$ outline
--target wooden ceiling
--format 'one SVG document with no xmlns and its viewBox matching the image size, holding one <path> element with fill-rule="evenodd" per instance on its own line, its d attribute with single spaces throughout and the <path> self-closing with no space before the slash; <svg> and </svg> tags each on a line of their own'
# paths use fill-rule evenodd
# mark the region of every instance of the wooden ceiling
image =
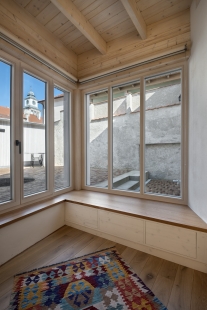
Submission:
<svg viewBox="0 0 207 310">
<path fill-rule="evenodd" d="M 128 3 L 128 0 L 70 0 L 106 43 L 119 38 L 136 30 L 135 26 L 122 3 Z M 75 54 L 79 55 L 94 48 L 94 45 L 77 28 L 58 8 L 53 2 L 57 2 L 61 3 L 63 1 L 37 0 L 15 0 L 23 9 L 33 16 L 51 32 L 60 39 L 67 48 L 75 52 Z M 147 26 L 165 18 L 173 15 L 190 7 L 191 0 L 133 0 L 139 12 L 140 12 Z"/>
<path fill-rule="evenodd" d="M 149 59 L 153 54 L 174 49 L 180 45 L 185 46 L 190 40 L 190 7 L 192 0 L 50 0 L 0 0 L 0 25 L 3 33 L 27 48 L 31 48 L 33 52 L 37 50 L 37 55 L 42 56 L 73 76 L 77 78 L 83 78 L 128 65 L 147 56 Z"/>
</svg>

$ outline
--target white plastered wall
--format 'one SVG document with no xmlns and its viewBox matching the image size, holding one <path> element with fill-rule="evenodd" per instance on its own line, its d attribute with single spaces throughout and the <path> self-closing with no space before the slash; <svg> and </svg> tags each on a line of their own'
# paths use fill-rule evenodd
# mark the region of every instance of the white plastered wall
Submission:
<svg viewBox="0 0 207 310">
<path fill-rule="evenodd" d="M 36 243 L 63 226 L 65 222 L 64 217 L 64 202 L 52 207 L 9 225 L 1 228 L 0 239 L 0 265 L 6 262 L 12 258 Z"/>
<path fill-rule="evenodd" d="M 194 0 L 191 6 L 191 31 L 192 45 L 191 56 L 189 62 L 189 207 L 195 212 L 207 223 L 207 181 L 206 183 L 207 175 L 207 140 L 206 136 L 207 130 L 207 0 Z"/>
</svg>

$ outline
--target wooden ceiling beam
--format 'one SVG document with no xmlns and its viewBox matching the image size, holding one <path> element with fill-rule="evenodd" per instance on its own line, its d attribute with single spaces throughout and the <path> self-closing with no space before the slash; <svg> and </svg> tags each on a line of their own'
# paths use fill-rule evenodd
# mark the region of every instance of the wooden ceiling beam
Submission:
<svg viewBox="0 0 207 310">
<path fill-rule="evenodd" d="M 147 29 L 146 24 L 138 8 L 137 9 L 136 1 L 134 0 L 121 0 L 122 3 L 124 7 L 132 21 L 138 32 L 143 40 L 147 38 Z"/>
<path fill-rule="evenodd" d="M 71 0 L 51 0 L 52 3 L 68 18 L 83 35 L 103 54 L 106 54 L 106 43 L 96 30 L 94 28 L 85 17 L 77 8 L 73 3 Z"/>
</svg>

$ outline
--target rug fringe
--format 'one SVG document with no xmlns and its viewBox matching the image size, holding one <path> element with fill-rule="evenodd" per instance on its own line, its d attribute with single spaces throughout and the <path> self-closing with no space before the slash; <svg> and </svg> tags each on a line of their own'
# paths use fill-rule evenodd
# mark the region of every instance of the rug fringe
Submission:
<svg viewBox="0 0 207 310">
<path fill-rule="evenodd" d="M 39 271 L 38 270 L 50 267 L 61 264 L 73 261 L 73 260 L 83 258 L 88 256 L 91 255 L 105 251 L 113 249 L 113 248 L 118 252 L 115 246 L 111 246 L 113 247 L 106 248 L 99 251 L 94 252 L 84 255 L 77 257 L 64 261 L 63 261 L 49 265 L 33 269 L 29 271 L 25 271 L 17 274 L 15 275 L 14 276 L 14 277 L 23 275 L 24 274 L 30 273 L 35 271 Z"/>
</svg>

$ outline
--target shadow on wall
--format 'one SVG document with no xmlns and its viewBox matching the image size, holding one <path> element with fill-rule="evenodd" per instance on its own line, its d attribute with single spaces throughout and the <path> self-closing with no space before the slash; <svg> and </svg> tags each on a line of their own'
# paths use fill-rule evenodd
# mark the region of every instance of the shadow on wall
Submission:
<svg viewBox="0 0 207 310">
<path fill-rule="evenodd" d="M 149 178 L 153 179 L 180 180 L 180 173 L 181 151 L 180 147 L 181 131 L 181 106 L 179 101 L 180 85 L 175 85 L 172 87 L 167 87 L 164 91 L 159 89 L 151 95 L 147 101 L 145 119 L 145 139 L 146 143 L 145 150 L 145 170 L 149 172 Z M 140 153 L 140 111 L 133 112 L 129 109 L 126 110 L 126 102 L 125 97 L 119 100 L 113 120 L 113 169 L 127 172 L 133 170 L 139 171 Z M 90 135 L 91 139 L 90 146 L 90 167 L 98 172 L 98 169 L 106 171 L 108 168 L 108 119 L 93 119 L 90 125 Z M 135 95 L 133 100 L 136 100 Z"/>
</svg>

